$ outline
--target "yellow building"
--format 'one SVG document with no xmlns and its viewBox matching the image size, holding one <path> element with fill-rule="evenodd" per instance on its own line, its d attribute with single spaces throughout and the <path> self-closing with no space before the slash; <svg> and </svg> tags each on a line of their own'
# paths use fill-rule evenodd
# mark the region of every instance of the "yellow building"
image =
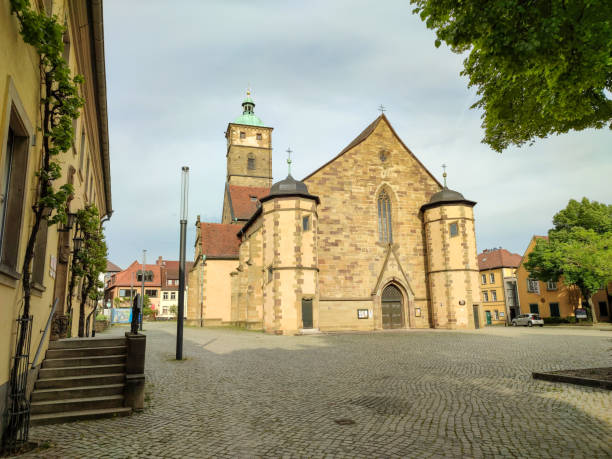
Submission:
<svg viewBox="0 0 612 459">
<path fill-rule="evenodd" d="M 400 139 L 384 114 L 378 117 L 335 157 L 300 181 L 290 176 L 273 184 L 270 167 L 272 132 L 255 114 L 253 101 L 247 93 L 241 115 L 226 129 L 228 170 L 221 224 L 196 222 L 196 244 L 194 266 L 190 273 L 189 322 L 208 324 L 233 324 L 280 334 L 338 330 L 372 330 L 394 328 L 477 328 L 483 324 L 478 277 L 473 209 L 476 203 L 439 183 Z"/>
<path fill-rule="evenodd" d="M 557 282 L 544 282 L 530 278 L 529 274 L 524 265 L 535 246 L 538 239 L 545 238 L 547 236 L 534 236 L 530 241 L 517 271 L 517 281 L 520 303 L 521 313 L 537 313 L 544 318 L 566 318 L 575 316 L 575 309 L 581 307 L 583 303 L 579 289 L 574 286 L 566 286 L 561 280 Z M 612 284 L 595 293 L 592 298 L 598 321 L 610 321 L 611 298 L 609 292 L 612 292 Z"/>
<path fill-rule="evenodd" d="M 522 256 L 510 252 L 502 248 L 485 250 L 478 255 L 478 261 L 480 273 L 480 286 L 486 325 L 498 325 L 510 322 L 513 318 L 520 314 L 516 281 L 516 270 L 521 261 Z"/>
<path fill-rule="evenodd" d="M 14 350 L 17 319 L 21 311 L 23 295 L 21 273 L 26 244 L 33 222 L 32 205 L 35 201 L 38 179 L 35 173 L 41 161 L 43 139 L 39 130 L 41 121 L 39 56 L 33 47 L 25 44 L 20 34 L 19 20 L 10 11 L 10 2 L 4 0 L 0 5 L 0 129 L 0 184 L 3 203 L 1 221 L 0 302 L 3 306 L 3 318 L 0 322 L 0 412 L 4 412 L 11 360 Z M 82 74 L 85 80 L 80 89 L 85 101 L 80 117 L 73 123 L 76 133 L 73 147 L 58 158 L 62 166 L 61 178 L 55 182 L 56 188 L 64 183 L 74 184 L 74 194 L 67 207 L 72 214 L 89 203 L 95 203 L 104 218 L 112 214 L 106 104 L 102 3 L 80 0 L 30 1 L 32 8 L 55 16 L 66 25 L 64 56 L 74 74 Z M 38 235 L 32 270 L 33 290 L 30 309 L 33 319 L 30 355 L 32 360 L 40 345 L 41 357 L 35 362 L 31 377 L 35 377 L 48 343 L 48 337 L 41 343 L 42 333 L 48 321 L 53 303 L 58 300 L 53 328 L 56 333 L 67 324 L 67 294 L 74 230 L 62 231 L 55 225 L 48 228 L 44 225 Z M 78 300 L 75 295 L 72 312 L 72 336 L 76 336 L 79 320 Z M 89 321 L 92 309 L 89 304 L 85 313 Z"/>
</svg>

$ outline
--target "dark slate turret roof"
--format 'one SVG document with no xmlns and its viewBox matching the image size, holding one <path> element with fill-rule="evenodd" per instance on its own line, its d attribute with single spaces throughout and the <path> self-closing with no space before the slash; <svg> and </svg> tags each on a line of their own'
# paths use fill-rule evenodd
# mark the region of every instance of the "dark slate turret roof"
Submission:
<svg viewBox="0 0 612 459">
<path fill-rule="evenodd" d="M 289 174 L 285 179 L 273 184 L 270 190 L 270 196 L 290 195 L 303 194 L 310 196 L 307 187 L 304 182 L 298 181 L 296 180 Z"/>
<path fill-rule="evenodd" d="M 448 189 L 449 188 L 444 188 L 444 189 L 434 194 L 430 199 L 429 203 L 431 204 L 441 202 L 465 201 L 464 196 L 460 193 L 456 191 Z"/>
<path fill-rule="evenodd" d="M 310 194 L 305 183 L 296 180 L 289 174 L 286 178 L 272 185 L 269 195 L 266 196 L 260 199 L 260 202 L 265 202 L 269 200 L 281 197 L 302 197 L 312 199 L 318 204 L 320 203 L 319 197 Z M 262 211 L 261 205 L 240 230 L 237 234 L 240 239 L 253 222 L 257 220 Z"/>
<path fill-rule="evenodd" d="M 449 189 L 445 186 L 442 190 L 432 195 L 428 203 L 424 204 L 421 208 L 421 210 L 425 210 L 429 208 L 435 207 L 439 205 L 450 204 L 461 204 L 466 205 L 472 207 L 477 203 L 467 199 L 460 193 L 456 191 Z"/>
<path fill-rule="evenodd" d="M 306 185 L 304 182 L 296 180 L 289 174 L 286 178 L 272 185 L 269 195 L 260 199 L 261 203 L 278 197 L 289 196 L 303 197 L 312 199 L 319 203 L 320 201 L 318 197 L 310 194 Z"/>
</svg>

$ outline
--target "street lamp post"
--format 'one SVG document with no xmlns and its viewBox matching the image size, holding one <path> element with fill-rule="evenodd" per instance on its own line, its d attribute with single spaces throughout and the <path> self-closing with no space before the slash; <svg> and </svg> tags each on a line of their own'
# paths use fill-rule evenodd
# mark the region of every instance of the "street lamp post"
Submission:
<svg viewBox="0 0 612 459">
<path fill-rule="evenodd" d="M 180 220 L 180 245 L 179 268 L 179 288 L 178 307 L 177 330 L 176 360 L 182 360 L 183 348 L 183 332 L 184 310 L 185 276 L 185 260 L 186 238 L 186 231 L 188 208 L 188 195 L 189 167 L 182 166 L 181 187 Z"/>
<path fill-rule="evenodd" d="M 146 254 L 147 249 L 143 249 L 143 257 L 141 273 L 141 281 L 142 279 L 141 287 L 141 291 L 139 313 L 139 326 L 141 332 L 143 329 L 143 316 L 144 306 L 145 284 L 145 276 Z"/>
</svg>

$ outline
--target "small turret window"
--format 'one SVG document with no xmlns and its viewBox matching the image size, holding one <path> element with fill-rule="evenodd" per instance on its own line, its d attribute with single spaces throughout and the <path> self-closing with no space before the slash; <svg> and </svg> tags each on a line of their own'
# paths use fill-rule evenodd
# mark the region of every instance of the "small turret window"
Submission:
<svg viewBox="0 0 612 459">
<path fill-rule="evenodd" d="M 252 153 L 248 155 L 247 164 L 248 171 L 249 170 L 254 170 L 255 168 L 255 158 L 253 154 Z"/>
<path fill-rule="evenodd" d="M 240 138 L 242 139 L 246 138 L 246 133 L 241 131 L 240 134 Z"/>
<path fill-rule="evenodd" d="M 449 224 L 449 228 L 450 236 L 453 237 L 458 235 L 458 225 L 456 222 Z"/>
<path fill-rule="evenodd" d="M 258 140 L 262 140 L 262 135 L 261 133 L 257 133 L 256 135 L 256 139 Z"/>
<path fill-rule="evenodd" d="M 392 228 L 391 205 L 390 199 L 386 191 L 382 191 L 379 196 L 377 201 L 378 209 L 378 215 L 379 237 L 380 242 L 392 243 Z"/>
<path fill-rule="evenodd" d="M 309 231 L 310 229 L 310 220 L 309 216 L 304 216 L 302 219 L 302 227 L 303 231 Z"/>
</svg>

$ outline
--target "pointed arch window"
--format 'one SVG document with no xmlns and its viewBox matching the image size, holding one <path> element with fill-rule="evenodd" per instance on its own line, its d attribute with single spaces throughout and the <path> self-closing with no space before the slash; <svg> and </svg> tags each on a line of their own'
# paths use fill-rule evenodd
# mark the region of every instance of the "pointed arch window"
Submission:
<svg viewBox="0 0 612 459">
<path fill-rule="evenodd" d="M 380 194 L 377 201 L 378 211 L 379 240 L 381 242 L 391 243 L 393 241 L 392 236 L 392 224 L 391 201 L 387 192 L 383 190 Z"/>
</svg>

